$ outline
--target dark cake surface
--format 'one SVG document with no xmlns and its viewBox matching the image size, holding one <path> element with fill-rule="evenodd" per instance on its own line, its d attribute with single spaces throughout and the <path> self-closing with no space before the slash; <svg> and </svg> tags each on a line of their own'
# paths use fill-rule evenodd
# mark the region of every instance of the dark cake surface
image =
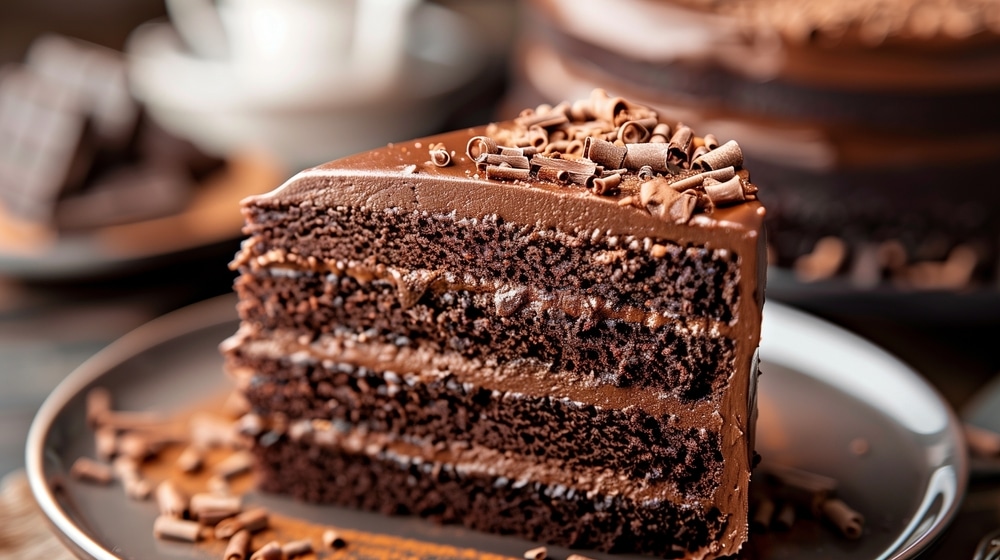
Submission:
<svg viewBox="0 0 1000 560">
<path fill-rule="evenodd" d="M 752 461 L 757 347 L 763 291 L 763 207 L 757 202 L 737 145 L 695 135 L 680 123 L 661 124 L 659 145 L 649 139 L 657 119 L 644 108 L 595 92 L 582 119 L 569 119 L 569 104 L 524 114 L 515 121 L 396 144 L 301 172 L 275 191 L 244 202 L 248 238 L 238 258 L 241 330 L 225 347 L 228 369 L 270 428 L 256 439 L 262 487 L 312 500 L 429 517 L 566 545 L 696 558 L 733 554 L 746 538 L 747 484 Z M 561 151 L 539 144 L 528 146 L 516 135 L 573 133 L 579 122 L 611 127 Z M 643 142 L 613 142 L 610 134 L 641 134 L 629 118 L 645 119 Z"/>
</svg>

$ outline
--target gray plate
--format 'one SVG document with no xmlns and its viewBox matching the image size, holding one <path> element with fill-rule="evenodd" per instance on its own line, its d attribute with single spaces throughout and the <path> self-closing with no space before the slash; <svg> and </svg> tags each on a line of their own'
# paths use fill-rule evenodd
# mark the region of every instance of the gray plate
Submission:
<svg viewBox="0 0 1000 560">
<path fill-rule="evenodd" d="M 954 515 L 968 479 L 964 446 L 954 414 L 930 386 L 896 359 L 859 338 L 819 320 L 771 302 L 765 309 L 759 401 L 758 448 L 765 462 L 795 466 L 839 479 L 841 497 L 868 518 L 864 536 L 855 542 L 839 538 L 829 526 L 809 520 L 799 521 L 791 532 L 753 536 L 746 556 L 771 559 L 829 558 L 836 559 L 913 558 L 939 534 Z M 227 386 L 216 344 L 236 330 L 234 299 L 228 296 L 198 304 L 154 321 L 114 343 L 77 369 L 52 393 L 37 414 L 29 435 L 26 460 L 32 491 L 58 534 L 84 558 L 188 559 L 212 557 L 188 545 L 155 541 L 151 533 L 156 505 L 128 501 L 120 491 L 76 483 L 67 476 L 68 466 L 80 455 L 93 455 L 92 436 L 84 425 L 84 394 L 90 386 L 100 385 L 112 388 L 118 408 L 170 411 L 189 407 L 207 394 L 222 393 Z M 482 534 L 455 527 L 442 528 L 413 518 L 390 518 L 338 508 L 310 506 L 279 497 L 251 494 L 247 500 L 310 521 L 517 556 L 533 545 L 523 540 Z M 860 437 L 869 444 L 869 453 L 851 453 L 851 442 Z M 549 550 L 553 558 L 565 557 L 567 550 Z M 623 556 L 588 554 L 597 558 Z"/>
</svg>

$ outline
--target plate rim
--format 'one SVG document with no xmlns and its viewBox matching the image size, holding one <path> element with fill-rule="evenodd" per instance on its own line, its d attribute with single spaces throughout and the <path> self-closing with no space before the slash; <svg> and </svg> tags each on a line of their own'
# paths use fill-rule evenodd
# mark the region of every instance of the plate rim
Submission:
<svg viewBox="0 0 1000 560">
<path fill-rule="evenodd" d="M 52 427 L 67 404 L 108 371 L 149 349 L 185 334 L 237 320 L 235 294 L 230 293 L 189 305 L 147 322 L 106 346 L 68 374 L 46 398 L 33 419 L 28 433 L 25 451 L 26 472 L 32 494 L 49 523 L 63 542 L 97 560 L 123 560 L 106 549 L 78 526 L 59 504 L 45 475 L 45 444 Z M 937 515 L 933 523 L 918 534 L 911 534 L 921 519 L 917 514 L 894 543 L 878 558 L 888 560 L 901 560 L 914 558 L 942 534 L 957 514 L 966 492 L 969 469 L 965 443 L 957 414 L 936 389 L 907 364 L 873 343 L 830 322 L 775 301 L 768 301 L 764 309 L 765 321 L 797 323 L 804 329 L 831 335 L 867 354 L 889 361 L 913 383 L 932 395 L 946 414 L 946 431 L 955 452 L 951 466 L 955 474 L 953 499 Z M 926 495 L 919 508 L 924 509 L 930 505 Z M 781 360 L 771 360 L 766 355 L 763 359 L 781 365 Z"/>
</svg>

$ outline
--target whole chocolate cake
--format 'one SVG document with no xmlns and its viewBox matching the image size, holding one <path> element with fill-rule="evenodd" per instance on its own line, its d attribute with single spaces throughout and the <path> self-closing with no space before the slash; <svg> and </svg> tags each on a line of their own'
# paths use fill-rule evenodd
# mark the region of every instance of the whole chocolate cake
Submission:
<svg viewBox="0 0 1000 560">
<path fill-rule="evenodd" d="M 512 103 L 519 106 L 553 98 L 572 98 L 597 86 L 654 108 L 664 117 L 739 139 L 755 179 L 765 185 L 771 261 L 808 282 L 838 277 L 861 289 L 891 286 L 908 290 L 994 288 L 1000 276 L 1000 218 L 988 209 L 998 203 L 996 181 L 989 178 L 1000 159 L 1000 3 L 976 0 L 886 0 L 833 2 L 816 0 L 527 0 Z M 960 195 L 943 185 L 962 185 Z"/>
<path fill-rule="evenodd" d="M 764 213 L 736 142 L 696 135 L 682 123 L 662 121 L 654 111 L 595 90 L 588 99 L 525 111 L 512 121 L 396 144 L 303 171 L 269 194 L 244 200 L 247 239 L 237 259 L 240 331 L 223 345 L 228 369 L 254 408 L 254 442 L 260 488 L 308 500 L 425 517 L 554 544 L 682 558 L 708 558 L 736 553 L 747 537 L 747 489 L 754 456 L 756 363 L 764 285 Z"/>
</svg>

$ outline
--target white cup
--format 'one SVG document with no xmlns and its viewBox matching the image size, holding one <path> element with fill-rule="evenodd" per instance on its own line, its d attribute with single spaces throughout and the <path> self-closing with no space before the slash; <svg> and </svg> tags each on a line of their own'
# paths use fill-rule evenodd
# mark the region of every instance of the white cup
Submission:
<svg viewBox="0 0 1000 560">
<path fill-rule="evenodd" d="M 307 86 L 311 82 L 351 79 L 349 84 L 369 92 L 385 88 L 398 76 L 405 53 L 406 34 L 412 10 L 420 0 L 167 0 L 168 13 L 179 34 L 198 56 L 228 60 L 239 77 L 250 87 L 278 90 L 282 88 Z"/>
</svg>

